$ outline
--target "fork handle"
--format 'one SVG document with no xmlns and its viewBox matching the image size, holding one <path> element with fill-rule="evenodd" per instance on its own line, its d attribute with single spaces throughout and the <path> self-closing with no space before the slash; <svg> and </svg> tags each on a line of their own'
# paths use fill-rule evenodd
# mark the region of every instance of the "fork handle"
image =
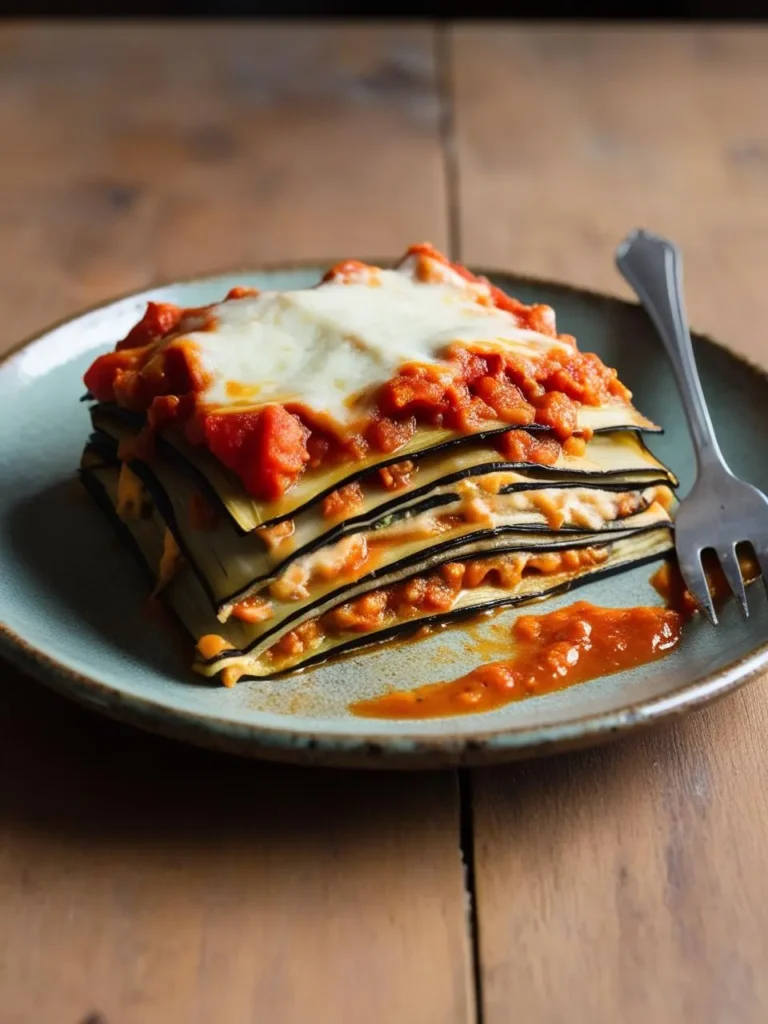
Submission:
<svg viewBox="0 0 768 1024">
<path fill-rule="evenodd" d="M 616 266 L 635 292 L 658 330 L 674 370 L 692 436 L 699 469 L 714 462 L 725 465 L 708 411 L 693 353 L 683 296 L 682 277 L 682 256 L 677 246 L 666 238 L 640 229 L 631 232 L 616 251 Z"/>
</svg>

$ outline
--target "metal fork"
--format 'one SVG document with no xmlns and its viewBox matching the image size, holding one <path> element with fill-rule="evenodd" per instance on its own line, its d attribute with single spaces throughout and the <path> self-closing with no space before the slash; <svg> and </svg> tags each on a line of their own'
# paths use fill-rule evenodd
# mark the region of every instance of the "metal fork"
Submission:
<svg viewBox="0 0 768 1024">
<path fill-rule="evenodd" d="M 681 502 L 675 517 L 676 550 L 682 576 L 687 588 L 714 625 L 718 622 L 701 559 L 703 550 L 714 549 L 731 590 L 737 598 L 744 616 L 749 614 L 745 590 L 736 550 L 738 543 L 751 542 L 758 560 L 764 581 L 768 587 L 768 498 L 757 488 L 735 477 L 727 465 L 718 445 L 703 393 L 693 353 L 683 298 L 681 253 L 671 241 L 643 230 L 635 230 L 621 243 L 616 252 L 616 266 L 634 290 L 658 330 L 674 370 L 693 441 L 697 468 L 696 480 L 690 494 Z"/>
</svg>

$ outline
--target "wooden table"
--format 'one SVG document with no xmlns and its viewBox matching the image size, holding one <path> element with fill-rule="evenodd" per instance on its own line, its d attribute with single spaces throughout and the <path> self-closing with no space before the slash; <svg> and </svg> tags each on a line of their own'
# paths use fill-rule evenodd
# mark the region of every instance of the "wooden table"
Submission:
<svg viewBox="0 0 768 1024">
<path fill-rule="evenodd" d="M 472 773 L 362 774 L 244 762 L 155 739 L 84 712 L 5 667 L 0 684 L 0 1024 L 296 1024 L 446 1024 L 530 1022 L 762 1024 L 768 1019 L 768 720 L 763 682 L 677 724 L 598 750 Z M 664 30 L 407 24 L 302 26 L 7 23 L 0 28 L 0 292 L 4 346 L 84 306 L 150 282 L 238 265 L 343 254 L 397 255 L 409 241 L 430 240 L 461 258 L 626 294 L 612 266 L 612 248 L 638 223 L 676 236 L 684 248 L 693 323 L 764 363 L 768 250 L 768 36 L 763 28 Z"/>
</svg>

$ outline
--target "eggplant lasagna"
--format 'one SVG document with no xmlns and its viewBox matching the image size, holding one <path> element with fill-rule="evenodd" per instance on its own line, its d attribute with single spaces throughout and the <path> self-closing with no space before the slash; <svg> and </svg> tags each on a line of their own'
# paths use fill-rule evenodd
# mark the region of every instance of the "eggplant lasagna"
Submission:
<svg viewBox="0 0 768 1024">
<path fill-rule="evenodd" d="M 231 686 L 241 677 L 264 677 L 318 663 L 338 654 L 483 612 L 544 597 L 576 583 L 657 557 L 671 549 L 672 474 L 644 447 L 642 432 L 659 430 L 632 406 L 630 393 L 596 355 L 580 352 L 573 337 L 557 333 L 553 309 L 523 304 L 426 245 L 417 245 L 391 270 L 349 260 L 334 267 L 312 288 L 283 292 L 234 289 L 220 303 L 196 309 L 150 302 L 143 318 L 112 351 L 98 357 L 85 374 L 93 428 L 80 464 L 83 483 L 142 557 L 155 584 L 196 642 L 195 670 Z"/>
</svg>

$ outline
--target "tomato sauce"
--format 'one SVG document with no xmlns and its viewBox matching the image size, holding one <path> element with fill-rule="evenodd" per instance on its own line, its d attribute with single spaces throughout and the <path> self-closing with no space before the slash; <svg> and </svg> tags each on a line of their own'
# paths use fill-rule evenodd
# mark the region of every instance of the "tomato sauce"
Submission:
<svg viewBox="0 0 768 1024">
<path fill-rule="evenodd" d="M 529 463 L 543 465 L 553 465 L 557 463 L 563 449 L 559 441 L 547 433 L 535 434 L 522 430 L 510 430 L 499 435 L 496 441 L 496 446 L 500 453 L 510 462 Z"/>
<path fill-rule="evenodd" d="M 382 487 L 387 490 L 392 491 L 398 491 L 408 486 L 418 471 L 419 466 L 409 459 L 402 462 L 378 469 L 378 477 Z"/>
<path fill-rule="evenodd" d="M 666 561 L 650 578 L 650 583 L 664 600 L 667 607 L 677 610 L 687 618 L 699 610 L 692 594 L 687 590 L 677 561 Z M 705 552 L 702 558 L 702 565 L 704 569 L 713 603 L 717 606 L 732 595 L 731 589 L 716 557 L 713 552 Z M 759 564 L 753 554 L 738 551 L 740 568 L 745 585 L 751 583 L 761 575 Z"/>
<path fill-rule="evenodd" d="M 359 483 L 353 482 L 330 493 L 322 502 L 322 513 L 325 518 L 341 521 L 352 517 L 363 507 L 364 499 L 363 491 Z"/>
<path fill-rule="evenodd" d="M 185 312 L 184 308 L 170 303 L 157 303 L 150 301 L 141 320 L 131 329 L 126 337 L 117 343 L 116 350 L 133 349 L 143 347 L 170 334 L 175 331 L 183 317 Z"/>
<path fill-rule="evenodd" d="M 250 624 L 255 624 L 267 620 L 273 616 L 273 608 L 272 603 L 257 595 L 245 599 L 236 604 L 232 610 L 232 616 L 240 620 Z"/>
<path fill-rule="evenodd" d="M 240 477 L 248 493 L 265 501 L 276 501 L 297 481 L 310 457 L 306 445 L 309 432 L 299 420 L 278 403 L 238 413 L 233 412 L 213 413 L 204 417 L 204 435 L 208 448 L 225 465 Z"/>
<path fill-rule="evenodd" d="M 558 690 L 581 682 L 633 668 L 666 657 L 679 643 L 684 617 L 679 611 L 659 607 L 601 608 L 581 600 L 567 608 L 540 615 L 525 615 L 518 618 L 510 631 L 517 650 L 513 657 L 478 667 L 457 679 L 384 695 L 352 704 L 349 710 L 358 717 L 424 719 L 490 711 L 517 700 Z"/>
</svg>

